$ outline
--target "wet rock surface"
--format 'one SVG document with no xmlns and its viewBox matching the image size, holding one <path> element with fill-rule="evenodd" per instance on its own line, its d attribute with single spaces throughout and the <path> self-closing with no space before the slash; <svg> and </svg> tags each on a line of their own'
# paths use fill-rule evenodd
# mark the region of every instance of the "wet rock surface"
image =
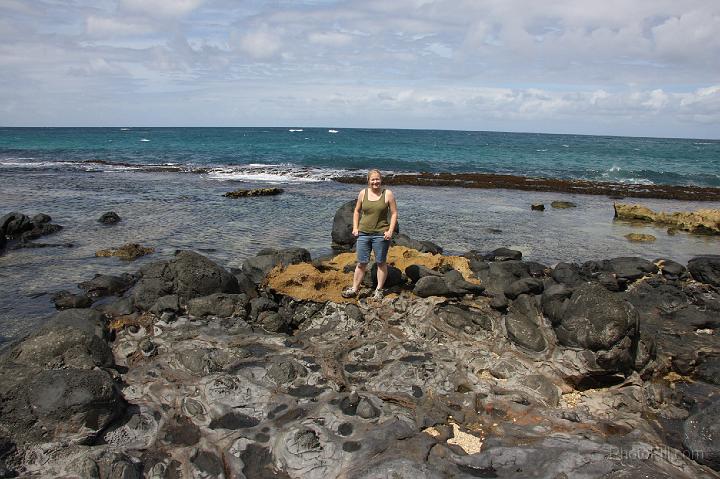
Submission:
<svg viewBox="0 0 720 479">
<path fill-rule="evenodd" d="M 0 469 L 6 476 L 315 478 L 436 477 L 718 477 L 717 424 L 719 349 L 716 333 L 720 294 L 712 283 L 695 281 L 670 262 L 669 272 L 637 259 L 619 259 L 582 265 L 562 264 L 552 268 L 493 253 L 445 257 L 394 246 L 388 258 L 404 278 L 379 301 L 371 298 L 341 299 L 338 294 L 354 255 L 346 254 L 322 262 L 275 263 L 252 291 L 246 283 L 241 294 L 236 277 L 200 255 L 184 252 L 172 260 L 150 264 L 122 281 L 101 276 L 85 289 L 122 296 L 93 295 L 96 309 L 68 309 L 0 357 Z M 413 293 L 424 280 L 437 288 L 424 296 Z"/>
<path fill-rule="evenodd" d="M 61 230 L 62 226 L 50 223 L 52 220 L 49 215 L 41 213 L 35 215 L 31 217 L 22 213 L 16 212 L 12 212 L 0 217 L 0 254 L 7 249 L 16 249 L 55 246 L 73 246 L 68 244 L 52 244 L 38 243 L 33 241 L 43 236 L 50 235 Z"/>
</svg>

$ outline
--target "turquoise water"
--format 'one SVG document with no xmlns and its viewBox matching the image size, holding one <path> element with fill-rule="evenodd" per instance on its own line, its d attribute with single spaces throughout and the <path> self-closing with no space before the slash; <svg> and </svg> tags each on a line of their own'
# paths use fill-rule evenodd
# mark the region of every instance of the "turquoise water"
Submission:
<svg viewBox="0 0 720 479">
<path fill-rule="evenodd" d="M 416 130 L 342 129 L 334 131 L 322 128 L 1 128 L 0 133 L 0 167 L 38 166 L 51 167 L 55 164 L 94 161 L 140 165 L 176 165 L 183 168 L 211 167 L 225 179 L 259 179 L 258 175 L 281 176 L 285 178 L 328 179 L 354 170 L 374 167 L 397 172 L 487 172 L 529 176 L 647 184 L 690 185 L 720 187 L 720 140 L 645 138 L 489 132 Z"/>
</svg>

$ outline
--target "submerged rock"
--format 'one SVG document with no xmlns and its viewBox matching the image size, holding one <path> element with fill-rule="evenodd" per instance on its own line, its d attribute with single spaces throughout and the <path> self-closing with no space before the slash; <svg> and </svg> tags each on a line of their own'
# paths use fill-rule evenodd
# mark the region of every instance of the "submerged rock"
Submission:
<svg viewBox="0 0 720 479">
<path fill-rule="evenodd" d="M 283 188 L 273 187 L 268 188 L 250 189 L 240 189 L 230 192 L 228 192 L 223 195 L 224 197 L 235 198 L 249 197 L 262 196 L 269 196 L 278 195 L 284 192 Z"/>
<path fill-rule="evenodd" d="M 110 211 L 102 214 L 98 219 L 98 223 L 99 222 L 106 225 L 110 225 L 115 224 L 121 221 L 121 217 L 114 211 Z"/>
<path fill-rule="evenodd" d="M 109 249 L 99 250 L 95 252 L 96 257 L 108 257 L 115 256 L 121 259 L 130 261 L 142 256 L 150 254 L 155 252 L 155 248 L 149 247 L 145 247 L 136 243 L 127 243 L 115 249 L 111 248 Z"/>
</svg>

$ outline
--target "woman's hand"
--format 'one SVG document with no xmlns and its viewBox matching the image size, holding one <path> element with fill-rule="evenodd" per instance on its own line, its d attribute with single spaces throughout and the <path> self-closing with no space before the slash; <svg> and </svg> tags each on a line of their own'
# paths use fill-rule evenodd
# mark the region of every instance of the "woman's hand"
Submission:
<svg viewBox="0 0 720 479">
<path fill-rule="evenodd" d="M 352 234 L 354 237 L 358 237 L 359 235 L 359 231 L 358 229 L 354 229 L 352 230 Z"/>
<path fill-rule="evenodd" d="M 386 230 L 384 234 L 384 238 L 385 240 L 389 240 L 392 238 L 393 234 L 394 233 L 390 230 Z"/>
</svg>

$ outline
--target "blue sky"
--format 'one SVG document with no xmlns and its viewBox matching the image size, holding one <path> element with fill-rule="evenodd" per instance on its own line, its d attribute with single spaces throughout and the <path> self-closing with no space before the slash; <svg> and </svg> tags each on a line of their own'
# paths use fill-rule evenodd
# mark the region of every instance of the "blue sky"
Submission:
<svg viewBox="0 0 720 479">
<path fill-rule="evenodd" d="M 424 128 L 720 138 L 720 3 L 716 0 L 546 0 L 465 0 L 307 1 L 155 0 L 39 1 L 0 0 L 0 125 L 9 126 L 295 126 Z"/>
</svg>

